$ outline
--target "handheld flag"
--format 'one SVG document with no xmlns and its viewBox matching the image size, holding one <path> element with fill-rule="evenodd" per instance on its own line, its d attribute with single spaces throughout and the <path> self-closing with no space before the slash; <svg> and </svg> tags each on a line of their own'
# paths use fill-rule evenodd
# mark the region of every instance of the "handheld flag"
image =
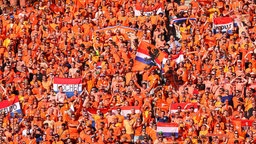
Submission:
<svg viewBox="0 0 256 144">
<path fill-rule="evenodd" d="M 21 111 L 20 103 L 18 97 L 15 97 L 14 101 L 11 101 L 5 100 L 1 102 L 0 103 L 0 113 L 9 113 L 10 111 L 11 116 L 14 116 L 15 113 L 22 114 L 22 109 Z"/>
<path fill-rule="evenodd" d="M 157 133 L 159 133 L 157 134 L 162 133 L 164 137 L 169 137 L 173 136 L 178 137 L 179 131 L 179 125 L 176 123 L 166 123 L 158 122 L 157 125 Z"/>
<path fill-rule="evenodd" d="M 187 16 L 186 18 L 177 18 L 170 21 L 170 25 L 174 24 L 172 23 L 180 24 L 187 21 L 188 20 Z M 197 19 L 195 18 L 189 18 L 189 20 L 194 21 Z"/>
<path fill-rule="evenodd" d="M 122 106 L 124 107 L 120 107 L 121 111 L 121 115 L 126 116 L 126 115 L 131 113 L 131 109 L 134 109 L 135 111 L 135 113 L 140 113 L 141 112 L 140 107 L 136 106 Z M 114 113 L 118 113 L 117 112 L 118 107 L 114 107 L 116 108 L 112 108 L 112 112 Z"/>
<path fill-rule="evenodd" d="M 171 104 L 170 111 L 172 113 L 173 113 L 177 112 L 179 107 L 181 108 L 181 111 L 183 111 L 191 108 L 192 106 L 194 108 L 194 112 L 198 111 L 199 107 L 197 103 L 173 103 L 175 104 Z"/>
<path fill-rule="evenodd" d="M 219 18 L 214 18 L 213 21 L 213 32 L 216 33 L 216 30 L 218 27 L 221 32 L 226 32 L 228 29 L 228 33 L 232 33 L 232 30 L 234 26 L 233 21 L 233 19 L 229 17 L 217 17 Z"/>
<path fill-rule="evenodd" d="M 105 108 L 100 109 L 90 108 L 85 109 L 91 114 L 93 115 L 97 114 L 97 111 L 99 111 L 104 114 L 105 114 L 109 111 L 107 110 L 109 109 Z"/>
<path fill-rule="evenodd" d="M 56 94 L 59 90 L 59 86 L 62 86 L 63 88 L 63 92 L 65 92 L 68 98 L 72 96 L 73 96 L 75 90 L 77 90 L 78 94 L 82 92 L 82 78 L 54 78 L 53 87 L 54 92 L 56 92 Z"/>
<path fill-rule="evenodd" d="M 153 45 L 147 42 L 143 41 L 142 40 L 138 47 L 133 68 L 134 71 L 141 71 L 148 67 L 157 65 L 160 69 L 161 68 L 161 64 L 166 62 L 167 58 L 168 57 L 166 53 L 161 51 L 158 49 Z"/>
<path fill-rule="evenodd" d="M 135 7 L 134 12 L 135 12 L 135 16 L 141 16 L 143 12 L 143 15 L 149 16 L 153 14 L 153 11 L 155 11 L 157 15 L 158 14 L 165 12 L 164 11 L 163 7 L 162 9 L 162 4 L 160 3 L 155 4 L 153 7 L 149 7 L 143 6 L 141 4 L 137 4 Z"/>
<path fill-rule="evenodd" d="M 155 48 L 154 46 L 146 42 L 142 41 L 141 42 L 138 47 L 136 55 L 134 64 L 133 69 L 135 71 L 141 71 L 148 67 L 156 65 L 155 61 L 154 60 L 150 54 L 150 50 L 148 49 L 152 49 L 151 50 Z"/>
</svg>

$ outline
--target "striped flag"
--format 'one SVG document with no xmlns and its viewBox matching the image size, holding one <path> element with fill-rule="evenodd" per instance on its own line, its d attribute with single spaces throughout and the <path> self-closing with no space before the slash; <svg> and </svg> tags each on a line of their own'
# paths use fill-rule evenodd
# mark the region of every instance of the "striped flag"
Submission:
<svg viewBox="0 0 256 144">
<path fill-rule="evenodd" d="M 72 96 L 73 96 L 75 90 L 77 90 L 78 93 L 81 93 L 82 91 L 82 78 L 54 78 L 53 83 L 53 89 L 55 93 L 56 91 L 56 94 L 59 90 L 59 86 L 62 86 L 63 88 L 63 92 L 65 92 L 68 98 Z"/>
<path fill-rule="evenodd" d="M 178 64 L 183 61 L 184 61 L 184 55 L 182 51 L 179 52 L 179 53 L 171 56 L 172 61 L 173 60 Z"/>
<path fill-rule="evenodd" d="M 152 60 L 152 58 L 149 53 L 148 47 L 151 47 L 152 49 L 156 48 L 154 46 L 144 41 L 141 41 L 141 42 L 138 47 L 136 55 L 134 64 L 133 69 L 133 71 L 142 71 L 146 68 L 152 66 L 156 65 L 155 64 L 154 60 Z"/>
<path fill-rule="evenodd" d="M 142 35 L 143 31 L 139 29 L 136 29 L 124 26 L 111 26 L 97 30 L 93 32 L 93 36 L 95 36 L 98 31 L 99 33 L 105 35 L 103 34 L 107 34 L 108 31 L 110 31 L 114 33 L 118 30 L 119 30 L 122 35 L 126 40 L 130 40 L 129 35 L 129 33 L 136 33 L 134 32 L 138 33 L 136 34 L 139 39 L 142 37 L 139 35 Z"/>
<path fill-rule="evenodd" d="M 158 135 L 160 133 L 162 133 L 164 137 L 169 137 L 173 136 L 178 137 L 179 131 L 179 125 L 176 123 L 166 123 L 158 122 L 157 125 L 157 131 Z"/>
<path fill-rule="evenodd" d="M 16 98 L 12 101 L 5 100 L 0 102 L 0 114 L 4 112 L 5 113 L 9 113 L 9 111 L 12 117 L 13 117 L 15 113 L 22 114 L 22 109 L 21 111 L 20 103 L 18 97 L 14 97 Z"/>
<path fill-rule="evenodd" d="M 102 69 L 102 62 L 97 62 L 96 66 L 98 70 L 99 69 Z"/>
<path fill-rule="evenodd" d="M 121 110 L 121 115 L 126 116 L 127 114 L 131 114 L 131 109 L 134 109 L 135 111 L 135 113 L 140 113 L 141 111 L 139 106 L 125 106 L 121 107 L 118 107 L 112 108 L 112 112 L 115 113 L 117 113 L 117 109 L 120 108 Z"/>
<path fill-rule="evenodd" d="M 97 114 L 97 111 L 99 111 L 104 114 L 105 114 L 109 111 L 107 110 L 109 109 L 105 108 L 100 109 L 90 108 L 85 109 L 91 114 L 93 115 Z"/>
<path fill-rule="evenodd" d="M 187 18 L 180 18 L 172 19 L 169 24 L 169 26 L 173 27 L 174 22 L 177 26 L 178 25 L 181 24 L 185 22 L 189 19 L 191 21 L 196 21 L 196 18 L 191 18 L 185 17 Z M 176 33 L 176 37 L 181 38 L 181 34 L 180 30 L 175 28 Z"/>
<path fill-rule="evenodd" d="M 178 107 L 181 107 L 181 111 L 187 110 L 191 108 L 192 106 L 194 108 L 194 112 L 197 112 L 199 108 L 199 105 L 196 103 L 173 103 L 175 104 L 171 104 L 170 108 L 170 112 L 173 113 L 174 113 L 178 111 Z"/>
<path fill-rule="evenodd" d="M 156 11 L 156 14 L 164 13 L 164 9 L 162 8 L 162 4 L 160 3 L 155 4 L 153 7 L 145 7 L 141 6 L 141 3 L 140 3 L 136 5 L 134 9 L 135 15 L 136 16 L 141 16 L 142 14 L 142 12 L 145 16 L 149 16 L 153 14 L 153 11 Z"/>
<path fill-rule="evenodd" d="M 228 33 L 232 33 L 232 30 L 234 27 L 233 19 L 230 17 L 217 17 L 219 18 L 214 18 L 213 21 L 213 32 L 216 33 L 216 30 L 218 27 L 221 32 L 226 32 L 228 29 Z"/>
<path fill-rule="evenodd" d="M 141 71 L 150 66 L 154 66 L 157 65 L 160 69 L 163 62 L 164 63 L 165 63 L 167 59 L 168 56 L 167 53 L 163 52 L 158 49 L 153 45 L 147 42 L 143 41 L 141 41 L 138 47 L 133 68 L 134 71 Z M 150 51 L 149 49 L 150 47 Z"/>
<path fill-rule="evenodd" d="M 174 24 L 172 23 L 180 24 L 187 21 L 188 18 L 187 17 L 185 18 L 177 18 L 170 21 L 170 25 Z M 197 19 L 195 18 L 189 18 L 189 20 L 194 21 Z"/>
<path fill-rule="evenodd" d="M 184 55 L 183 54 L 179 54 L 178 58 L 175 59 L 175 61 L 178 65 L 179 63 L 184 61 Z"/>
</svg>

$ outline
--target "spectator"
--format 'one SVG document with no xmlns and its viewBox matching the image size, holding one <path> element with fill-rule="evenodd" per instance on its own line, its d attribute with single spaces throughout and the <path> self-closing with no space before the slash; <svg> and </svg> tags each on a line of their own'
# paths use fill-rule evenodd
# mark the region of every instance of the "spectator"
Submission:
<svg viewBox="0 0 256 144">
<path fill-rule="evenodd" d="M 99 0 L 95 1 L 73 0 L 26 1 L 22 0 L 0 0 L 0 143 L 96 143 L 235 143 L 256 143 L 255 126 L 256 109 L 255 104 L 255 75 L 256 71 L 255 52 L 255 22 L 256 18 L 255 1 L 249 0 L 194 0 L 186 1 L 164 0 L 148 1 L 132 0 Z M 63 78 L 66 84 L 57 83 L 57 78 Z M 79 79 L 80 83 L 76 84 L 73 80 Z"/>
</svg>

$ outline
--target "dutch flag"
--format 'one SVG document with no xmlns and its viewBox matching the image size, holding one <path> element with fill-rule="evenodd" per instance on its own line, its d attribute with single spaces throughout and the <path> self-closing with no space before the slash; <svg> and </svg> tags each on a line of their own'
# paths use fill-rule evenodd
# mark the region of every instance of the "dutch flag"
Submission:
<svg viewBox="0 0 256 144">
<path fill-rule="evenodd" d="M 53 85 L 53 89 L 55 93 L 56 91 L 56 94 L 59 90 L 59 86 L 62 86 L 63 88 L 63 92 L 65 92 L 68 98 L 72 96 L 73 96 L 75 90 L 77 90 L 79 95 L 82 91 L 82 78 L 54 78 Z"/>
<path fill-rule="evenodd" d="M 16 98 L 12 101 L 5 100 L 1 102 L 0 103 L 0 113 L 9 113 L 9 111 L 12 117 L 13 117 L 15 113 L 22 114 L 22 112 L 20 104 L 18 97 L 14 97 Z"/>
<path fill-rule="evenodd" d="M 157 130 L 158 136 L 161 132 L 162 133 L 164 137 L 169 137 L 173 136 L 178 137 L 179 131 L 179 125 L 176 123 L 166 123 L 158 122 L 157 125 Z"/>
</svg>

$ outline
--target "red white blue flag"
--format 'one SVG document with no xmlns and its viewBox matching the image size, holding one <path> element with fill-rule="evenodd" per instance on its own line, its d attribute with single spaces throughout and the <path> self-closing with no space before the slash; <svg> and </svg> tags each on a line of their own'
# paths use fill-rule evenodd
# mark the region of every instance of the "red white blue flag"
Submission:
<svg viewBox="0 0 256 144">
<path fill-rule="evenodd" d="M 174 23 L 179 24 L 187 21 L 188 19 L 187 17 L 183 18 L 179 18 L 173 19 L 170 21 L 170 25 L 172 25 Z M 197 19 L 195 18 L 188 18 L 190 19 L 188 20 L 194 21 Z"/>
<path fill-rule="evenodd" d="M 181 111 L 187 110 L 193 107 L 195 112 L 198 111 L 199 107 L 200 106 L 196 103 L 173 103 L 175 104 L 171 104 L 170 108 L 170 112 L 173 113 L 177 112 L 179 109 L 180 107 L 181 109 Z"/>
<path fill-rule="evenodd" d="M 145 6 L 142 6 L 141 3 L 138 3 L 134 8 L 135 16 L 141 16 L 142 14 L 146 16 L 148 16 L 152 15 L 155 10 L 156 14 L 164 13 L 164 11 L 163 4 L 161 3 L 157 3 L 153 5 L 155 6 L 147 6 L 149 7 Z"/>
<path fill-rule="evenodd" d="M 10 112 L 12 117 L 13 116 L 14 116 L 15 113 L 22 114 L 22 112 L 20 104 L 18 97 L 14 97 L 16 98 L 12 101 L 5 100 L 0 102 L 0 113 L 5 112 L 3 113 L 8 113 Z"/>
<path fill-rule="evenodd" d="M 141 41 L 138 47 L 137 51 L 133 68 L 133 71 L 142 71 L 146 69 L 144 68 L 157 65 L 160 69 L 161 67 L 161 65 L 163 62 L 164 64 L 167 59 L 168 55 L 165 53 L 156 48 L 155 46 L 147 42 L 143 41 Z"/>
<path fill-rule="evenodd" d="M 220 32 L 226 32 L 228 29 L 228 33 L 232 33 L 232 29 L 234 28 L 234 23 L 232 18 L 230 17 L 217 17 L 219 18 L 214 18 L 213 21 L 213 32 L 216 33 L 217 28 L 218 28 Z"/>
<path fill-rule="evenodd" d="M 131 110 L 134 109 L 135 113 L 140 113 L 141 111 L 139 106 L 124 106 L 122 107 L 118 107 L 112 108 L 112 112 L 116 114 L 117 113 L 117 109 L 120 108 L 121 110 L 121 115 L 126 116 L 128 115 L 126 114 L 131 114 Z"/>
<path fill-rule="evenodd" d="M 151 47 L 151 49 L 154 49 L 154 46 L 146 42 L 142 41 L 141 42 L 138 47 L 136 55 L 134 64 L 133 69 L 133 71 L 141 71 L 145 70 L 145 68 L 152 66 L 156 65 L 155 64 L 154 60 L 150 55 L 148 48 Z"/>
<path fill-rule="evenodd" d="M 75 90 L 77 90 L 78 93 L 81 93 L 82 91 L 82 78 L 54 78 L 53 85 L 53 90 L 56 92 L 60 91 L 59 90 L 59 86 L 62 86 L 63 90 L 63 92 L 65 92 L 68 98 L 69 97 L 73 96 Z"/>
<path fill-rule="evenodd" d="M 157 125 L 157 132 L 158 134 L 162 133 L 164 137 L 169 137 L 173 136 L 178 137 L 179 131 L 179 125 L 176 123 L 166 123 L 158 122 Z"/>
</svg>

